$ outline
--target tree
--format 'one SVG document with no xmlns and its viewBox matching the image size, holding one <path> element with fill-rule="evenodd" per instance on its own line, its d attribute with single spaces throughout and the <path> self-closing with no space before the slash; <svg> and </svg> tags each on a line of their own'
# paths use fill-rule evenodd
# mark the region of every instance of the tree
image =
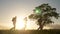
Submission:
<svg viewBox="0 0 60 34">
<path fill-rule="evenodd" d="M 34 13 L 28 16 L 30 19 L 34 19 L 38 21 L 37 22 L 39 26 L 38 30 L 43 30 L 43 27 L 47 24 L 54 23 L 51 19 L 52 17 L 56 17 L 54 18 L 58 19 L 59 15 L 56 11 L 56 8 L 53 8 L 47 4 L 42 4 L 34 9 Z"/>
</svg>

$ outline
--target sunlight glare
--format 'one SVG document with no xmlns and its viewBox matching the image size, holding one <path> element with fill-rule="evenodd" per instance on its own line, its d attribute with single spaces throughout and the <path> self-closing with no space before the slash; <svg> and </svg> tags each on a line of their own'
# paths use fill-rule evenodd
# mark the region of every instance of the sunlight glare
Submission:
<svg viewBox="0 0 60 34">
<path fill-rule="evenodd" d="M 24 24 L 23 17 L 17 17 L 16 29 L 21 30 L 19 29 L 23 29 L 25 25 Z"/>
</svg>

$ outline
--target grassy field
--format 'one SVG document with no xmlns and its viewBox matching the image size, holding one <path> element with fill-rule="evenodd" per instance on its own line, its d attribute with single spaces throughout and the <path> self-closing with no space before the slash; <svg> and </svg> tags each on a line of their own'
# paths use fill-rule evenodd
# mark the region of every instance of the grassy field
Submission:
<svg viewBox="0 0 60 34">
<path fill-rule="evenodd" d="M 55 30 L 14 30 L 16 31 L 10 30 L 0 30 L 0 34 L 60 34 L 60 30 L 53 29 Z"/>
</svg>

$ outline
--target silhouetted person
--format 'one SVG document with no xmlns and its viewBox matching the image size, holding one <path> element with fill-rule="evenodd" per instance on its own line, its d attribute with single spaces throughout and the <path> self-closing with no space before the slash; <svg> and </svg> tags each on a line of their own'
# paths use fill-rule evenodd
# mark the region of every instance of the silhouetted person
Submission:
<svg viewBox="0 0 60 34">
<path fill-rule="evenodd" d="M 26 29 L 27 24 L 26 26 L 27 22 L 27 17 L 24 18 L 25 24 L 24 30 L 25 29 Z"/>
<path fill-rule="evenodd" d="M 14 30 L 15 30 L 16 24 L 16 19 L 17 17 L 16 16 L 12 18 L 13 26 L 14 26 Z"/>
<path fill-rule="evenodd" d="M 16 26 L 16 19 L 17 17 L 16 16 L 12 18 L 13 25 L 13 29 L 12 27 L 11 30 L 15 30 Z"/>
</svg>

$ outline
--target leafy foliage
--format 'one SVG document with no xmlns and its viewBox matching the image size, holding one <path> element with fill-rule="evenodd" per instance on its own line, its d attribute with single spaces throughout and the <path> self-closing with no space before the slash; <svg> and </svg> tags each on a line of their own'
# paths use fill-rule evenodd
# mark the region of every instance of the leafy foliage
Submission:
<svg viewBox="0 0 60 34">
<path fill-rule="evenodd" d="M 51 17 L 56 17 L 54 18 L 58 19 L 59 15 L 56 11 L 56 8 L 53 8 L 47 4 L 43 4 L 34 9 L 34 13 L 30 15 L 29 16 L 30 19 L 37 19 L 38 25 L 41 27 L 37 28 L 42 30 L 44 25 L 51 23 L 55 23 L 52 21 L 51 22 Z M 37 10 L 39 11 L 36 11 Z"/>
</svg>

